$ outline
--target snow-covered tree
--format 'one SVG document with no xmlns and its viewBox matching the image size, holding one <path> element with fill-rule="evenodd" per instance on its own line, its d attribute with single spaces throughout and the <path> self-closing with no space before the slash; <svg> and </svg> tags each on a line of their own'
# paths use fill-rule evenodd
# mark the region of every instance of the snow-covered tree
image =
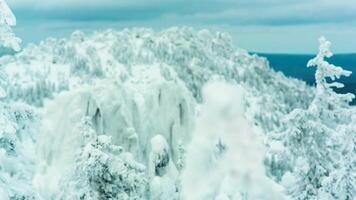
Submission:
<svg viewBox="0 0 356 200">
<path fill-rule="evenodd" d="M 142 199 L 146 196 L 147 182 L 144 174 L 145 168 L 143 165 L 136 162 L 130 153 L 125 153 L 121 147 L 112 144 L 110 136 L 102 135 L 97 135 L 91 123 L 91 119 L 87 117 L 78 125 L 78 130 L 83 137 L 83 146 L 78 154 L 74 172 L 65 179 L 62 184 L 65 189 L 60 195 L 60 199 L 72 199 L 93 200 L 102 199 L 133 200 Z"/>
<path fill-rule="evenodd" d="M 14 34 L 11 29 L 11 26 L 15 26 L 16 24 L 16 19 L 10 8 L 8 6 L 5 0 L 0 0 L 0 48 L 3 47 L 12 49 L 16 51 L 18 51 L 22 48 L 20 48 L 21 39 L 17 38 Z"/>
<path fill-rule="evenodd" d="M 348 200 L 354 198 L 356 195 L 356 173 L 355 175 L 356 167 L 356 162 L 355 158 L 356 154 L 356 122 L 355 110 L 354 113 L 349 119 L 349 124 L 342 124 L 337 127 L 336 132 L 338 133 L 336 137 L 339 140 L 333 140 L 338 142 L 338 150 L 342 153 L 339 153 L 339 158 L 335 168 L 330 172 L 329 176 L 322 181 L 322 187 L 320 192 L 323 199 L 331 200 L 336 199 Z"/>
<path fill-rule="evenodd" d="M 292 174 L 296 179 L 294 184 L 290 185 L 291 184 L 286 185 L 288 193 L 295 199 L 315 199 L 318 195 L 318 191 L 321 186 L 323 178 L 327 177 L 337 162 L 338 157 L 334 157 L 339 153 L 337 149 L 338 144 L 335 139 L 336 133 L 333 129 L 325 125 L 314 113 L 307 110 L 296 109 L 288 115 L 288 119 L 286 121 L 291 127 L 281 134 L 282 140 L 287 149 L 285 153 L 289 156 L 285 156 L 289 160 L 285 160 L 282 162 L 292 162 L 293 169 L 292 170 Z"/>
<path fill-rule="evenodd" d="M 6 81 L 6 77 L 2 70 L 2 66 L 0 64 L 0 199 L 7 200 L 33 200 L 38 198 L 38 197 L 31 183 L 34 169 L 33 158 L 34 154 L 33 150 L 34 140 L 34 130 L 37 119 L 34 115 L 32 109 L 25 105 L 17 103 L 8 104 L 3 102 L 3 99 L 7 96 L 3 86 Z M 0 0 L 0 49 L 6 48 L 18 51 L 20 50 L 20 45 L 21 40 L 15 36 L 10 27 L 15 25 L 17 20 L 4 0 Z"/>
<path fill-rule="evenodd" d="M 32 185 L 32 180 L 35 166 L 33 162 L 35 154 L 34 153 L 34 137 L 38 129 L 37 125 L 38 119 L 31 107 L 23 104 L 15 103 L 11 106 L 0 103 L 0 199 L 7 200 L 34 200 L 39 198 Z"/>
<path fill-rule="evenodd" d="M 276 134 L 271 134 L 271 139 L 281 143 L 283 147 L 276 151 L 272 150 L 270 158 L 283 158 L 270 163 L 275 163 L 276 168 L 270 168 L 272 176 L 276 176 L 277 181 L 283 176 L 282 183 L 285 186 L 288 193 L 293 199 L 303 200 L 312 199 L 337 199 L 348 200 L 353 198 L 355 194 L 354 188 L 355 182 L 355 165 L 354 160 L 349 158 L 355 157 L 355 143 L 356 137 L 354 129 L 355 109 L 349 106 L 349 102 L 355 97 L 351 94 L 339 94 L 333 91 L 333 87 L 343 87 L 342 83 L 334 82 L 327 82 L 330 77 L 332 81 L 341 76 L 348 76 L 352 73 L 341 68 L 328 63 L 325 59 L 333 55 L 329 49 L 331 44 L 323 37 L 319 38 L 320 45 L 319 52 L 316 57 L 309 61 L 308 66 L 317 66 L 315 77 L 316 83 L 316 94 L 308 109 L 295 109 L 283 119 L 283 123 L 287 124 L 286 129 Z M 272 141 L 269 146 L 273 149 Z"/>
<path fill-rule="evenodd" d="M 169 147 L 165 139 L 162 135 L 157 135 L 151 139 L 151 151 L 149 157 L 149 165 L 150 187 L 150 199 L 159 200 L 179 200 L 179 195 L 178 191 L 179 187 L 178 182 L 178 172 L 172 161 L 170 153 Z"/>
<path fill-rule="evenodd" d="M 319 52 L 316 57 L 310 60 L 307 65 L 309 67 L 315 66 L 317 67 L 315 75 L 316 87 L 316 95 L 312 104 L 311 109 L 321 108 L 331 110 L 336 110 L 335 106 L 342 107 L 347 107 L 349 102 L 351 102 L 354 97 L 354 95 L 350 93 L 344 94 L 339 94 L 334 91 L 333 88 L 341 88 L 345 86 L 341 83 L 340 83 L 333 80 L 338 79 L 342 76 L 350 76 L 352 72 L 347 70 L 345 70 L 341 67 L 329 63 L 324 59 L 329 58 L 333 55 L 330 50 L 331 42 L 327 41 L 325 37 L 321 37 L 319 40 L 320 45 Z M 327 81 L 328 78 L 330 78 L 332 82 Z"/>
<path fill-rule="evenodd" d="M 20 48 L 20 44 L 21 40 L 15 36 L 11 29 L 11 26 L 15 26 L 16 24 L 16 19 L 12 12 L 5 1 L 6 0 L 0 0 L 0 49 L 3 48 L 9 48 L 19 52 Z M 0 98 L 2 98 L 6 96 L 5 90 L 2 87 L 3 83 L 5 79 L 5 75 L 2 72 L 1 65 L 0 68 Z"/>
</svg>

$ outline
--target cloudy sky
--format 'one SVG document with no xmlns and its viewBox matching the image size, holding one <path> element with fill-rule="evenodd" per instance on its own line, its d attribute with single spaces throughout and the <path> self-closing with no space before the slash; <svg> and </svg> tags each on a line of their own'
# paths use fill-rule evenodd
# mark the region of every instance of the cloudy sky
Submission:
<svg viewBox="0 0 356 200">
<path fill-rule="evenodd" d="M 198 28 L 206 28 L 230 33 L 237 45 L 250 51 L 277 53 L 314 53 L 317 49 L 317 38 L 323 35 L 333 42 L 333 52 L 340 53 L 356 52 L 356 0 L 7 0 L 17 17 L 18 25 L 14 30 L 26 43 L 39 41 L 49 36 L 61 37 L 69 35 L 73 30 L 80 29 L 89 32 L 99 29 L 133 27 L 151 27 L 158 30 L 172 26 L 192 26 Z"/>
</svg>

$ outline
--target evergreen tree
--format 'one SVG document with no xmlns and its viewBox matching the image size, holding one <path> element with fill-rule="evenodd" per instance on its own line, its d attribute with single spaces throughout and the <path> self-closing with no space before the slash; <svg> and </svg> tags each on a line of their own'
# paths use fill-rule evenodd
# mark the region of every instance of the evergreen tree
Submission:
<svg viewBox="0 0 356 200">
<path fill-rule="evenodd" d="M 339 94 L 333 91 L 333 87 L 342 88 L 343 84 L 336 82 L 327 82 L 329 77 L 332 81 L 343 76 L 349 76 L 352 72 L 344 70 L 340 67 L 328 63 L 325 59 L 331 56 L 330 43 L 323 37 L 319 39 L 320 45 L 319 52 L 315 58 L 311 59 L 308 63 L 308 67 L 313 66 L 317 66 L 315 77 L 316 83 L 316 92 L 315 97 L 308 109 L 295 109 L 284 119 L 284 123 L 288 124 L 286 130 L 272 136 L 274 140 L 280 140 L 284 146 L 281 150 L 272 153 L 274 157 L 289 158 L 288 160 L 279 160 L 279 165 L 283 169 L 274 169 L 273 175 L 278 175 L 277 179 L 287 171 L 290 170 L 285 166 L 292 166 L 291 173 L 287 172 L 283 177 L 282 183 L 285 185 L 288 193 L 293 199 L 303 200 L 312 199 L 337 199 L 348 200 L 353 198 L 354 194 L 355 177 L 352 171 L 355 171 L 355 163 L 350 158 L 355 157 L 355 134 L 352 120 L 350 120 L 355 113 L 355 109 L 349 106 L 349 102 L 355 97 L 351 94 Z M 282 170 L 282 173 L 275 173 Z"/>
<path fill-rule="evenodd" d="M 62 199 L 67 199 L 96 200 L 100 199 L 125 200 L 134 200 L 144 198 L 146 194 L 146 184 L 147 184 L 144 173 L 145 167 L 134 160 L 131 154 L 123 152 L 122 148 L 111 143 L 111 137 L 104 135 L 97 135 L 91 123 L 91 119 L 87 117 L 78 125 L 78 130 L 83 137 L 83 145 L 78 153 L 74 173 L 69 176 L 62 184 L 66 190 L 60 195 Z"/>
<path fill-rule="evenodd" d="M 19 52 L 20 48 L 21 39 L 17 38 L 14 34 L 11 29 L 11 26 L 15 26 L 16 24 L 16 19 L 14 15 L 8 6 L 5 0 L 0 0 L 0 47 L 3 47 L 12 49 Z"/>
</svg>

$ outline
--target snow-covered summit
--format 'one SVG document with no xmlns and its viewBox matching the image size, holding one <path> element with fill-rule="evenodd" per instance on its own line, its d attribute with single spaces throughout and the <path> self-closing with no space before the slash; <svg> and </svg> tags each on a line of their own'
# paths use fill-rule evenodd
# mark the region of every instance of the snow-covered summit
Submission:
<svg viewBox="0 0 356 200">
<path fill-rule="evenodd" d="M 148 66 L 152 65 L 169 66 L 160 72 L 166 77 L 167 71 L 174 71 L 183 82 L 198 102 L 201 102 L 201 87 L 214 76 L 219 76 L 230 82 L 243 84 L 253 96 L 261 96 L 253 101 L 259 101 L 256 105 L 264 104 L 263 109 L 287 112 L 296 107 L 305 107 L 307 102 L 311 99 L 313 95 L 310 88 L 303 82 L 288 78 L 270 69 L 266 59 L 250 54 L 244 50 L 235 47 L 227 34 L 221 33 L 213 33 L 207 30 L 195 30 L 191 28 L 179 28 L 175 27 L 159 32 L 144 28 L 126 29 L 121 31 L 109 30 L 86 36 L 80 31 L 75 31 L 69 39 L 60 39 L 50 38 L 37 45 L 30 45 L 17 55 L 5 57 L 0 60 L 0 64 L 4 66 L 8 76 L 7 91 L 10 97 L 15 100 L 22 99 L 31 104 L 42 106 L 44 98 L 52 98 L 54 93 L 65 90 L 70 90 L 84 84 L 94 85 L 98 80 L 107 79 L 125 81 L 129 77 L 134 76 L 135 70 L 133 66 L 142 65 Z M 275 99 L 268 98 L 269 94 L 274 95 Z"/>
<path fill-rule="evenodd" d="M 98 181 L 108 181 L 105 169 L 110 169 L 110 180 L 115 184 L 121 181 L 116 180 L 125 169 L 115 169 L 107 160 L 119 163 L 128 162 L 123 158 L 109 158 L 126 153 L 147 167 L 146 174 L 154 185 L 146 185 L 146 179 L 137 179 L 141 184 L 137 187 L 155 190 L 151 195 L 178 197 L 181 189 L 179 175 L 183 167 L 186 146 L 190 143 L 196 128 L 196 118 L 202 114 L 200 105 L 203 101 L 202 90 L 205 84 L 212 80 L 222 80 L 228 84 L 239 84 L 244 93 L 244 103 L 240 104 L 244 117 L 263 141 L 263 135 L 286 128 L 280 119 L 295 108 L 306 109 L 314 96 L 313 89 L 301 81 L 286 77 L 282 73 L 273 71 L 268 65 L 267 60 L 235 47 L 228 34 L 211 32 L 207 30 L 195 30 L 187 27 L 179 28 L 175 27 L 158 32 L 148 29 L 138 28 L 119 31 L 109 30 L 86 35 L 79 31 L 74 32 L 70 38 L 50 38 L 37 45 L 31 44 L 18 53 L 0 58 L 6 77 L 1 84 L 6 90 L 8 96 L 3 102 L 23 101 L 35 107 L 41 119 L 41 129 L 36 136 L 35 144 L 36 148 L 35 155 L 36 171 L 32 174 L 36 190 L 43 198 L 66 198 L 61 187 L 70 187 L 71 184 L 97 190 L 94 195 L 105 196 L 119 196 L 125 193 L 116 193 L 107 188 L 100 190 L 103 185 L 91 181 L 93 176 Z M 87 141 L 84 132 L 89 130 L 99 136 L 109 136 L 114 146 L 119 146 L 121 153 L 101 152 L 99 160 L 102 171 L 82 177 L 79 183 L 71 179 L 70 172 L 82 166 L 78 159 Z M 149 142 L 158 135 L 165 142 L 164 153 L 156 152 L 155 143 Z M 84 119 L 89 120 L 90 128 L 78 131 L 78 124 Z M 158 158 L 151 160 L 149 156 L 158 154 Z M 157 168 L 165 173 L 156 173 Z M 84 173 L 94 173 L 89 170 Z M 96 148 L 89 148 L 96 152 Z M 69 191 L 76 190 L 64 188 Z"/>
</svg>

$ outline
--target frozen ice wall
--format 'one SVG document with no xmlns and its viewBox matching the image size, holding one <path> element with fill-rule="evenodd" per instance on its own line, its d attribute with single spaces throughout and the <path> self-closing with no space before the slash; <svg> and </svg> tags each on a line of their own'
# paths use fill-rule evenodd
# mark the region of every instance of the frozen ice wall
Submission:
<svg viewBox="0 0 356 200">
<path fill-rule="evenodd" d="M 168 66 L 152 65 L 150 66 L 132 66 L 133 75 L 124 81 L 100 81 L 94 86 L 87 86 L 68 92 L 63 92 L 53 101 L 45 105 L 43 116 L 44 129 L 38 140 L 37 150 L 39 162 L 42 162 L 35 180 L 38 187 L 44 192 L 50 191 L 56 193 L 59 188 L 57 186 L 62 176 L 72 170 L 76 153 L 83 142 L 83 137 L 75 128 L 77 123 L 85 116 L 90 116 L 97 133 L 111 136 L 113 143 L 122 146 L 124 150 L 133 153 L 135 159 L 147 165 L 150 148 L 150 139 L 155 135 L 159 134 L 166 138 L 170 150 L 169 154 L 174 164 L 177 159 L 179 142 L 187 143 L 190 139 L 195 119 L 195 102 L 193 97 L 182 81 L 178 79 L 174 71 L 169 70 Z"/>
</svg>

